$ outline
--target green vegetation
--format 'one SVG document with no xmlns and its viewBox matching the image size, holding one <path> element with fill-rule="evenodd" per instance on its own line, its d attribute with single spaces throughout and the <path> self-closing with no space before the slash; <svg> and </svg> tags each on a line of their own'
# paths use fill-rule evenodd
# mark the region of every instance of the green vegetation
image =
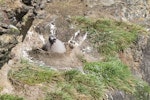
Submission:
<svg viewBox="0 0 150 100">
<path fill-rule="evenodd" d="M 105 59 L 105 61 L 99 62 L 90 63 L 86 62 L 84 69 L 87 75 L 88 74 L 89 74 L 97 76 L 100 81 L 104 84 L 105 88 L 109 89 L 110 88 L 116 90 L 121 90 L 125 92 L 130 94 L 135 95 L 137 100 L 148 100 L 150 93 L 150 86 L 146 83 L 141 80 L 135 78 L 132 74 L 127 66 L 125 65 L 116 57 L 115 56 L 119 51 L 123 51 L 124 49 L 129 47 L 133 43 L 137 41 L 137 38 L 139 34 L 147 34 L 147 33 L 144 28 L 139 26 L 122 22 L 114 21 L 115 20 L 102 19 L 94 20 L 80 16 L 78 16 L 73 18 L 74 21 L 78 24 L 79 28 L 80 29 L 84 31 L 88 31 L 89 35 L 89 39 L 92 43 L 94 47 L 98 50 L 100 54 L 104 55 Z M 114 56 L 114 58 L 110 57 Z"/>
<path fill-rule="evenodd" d="M 79 16 L 75 17 L 72 19 L 75 20 L 76 24 L 77 22 L 80 30 L 81 29 L 84 31 L 88 31 L 89 33 L 89 38 L 92 43 L 93 45 L 94 43 L 94 47 L 97 48 L 100 53 L 106 55 L 111 55 L 117 53 L 119 51 L 123 50 L 131 45 L 131 43 L 135 42 L 139 33 L 145 33 L 146 31 L 141 27 L 136 25 L 124 23 L 125 22 L 120 22 L 112 20 L 104 19 L 99 19 L 95 21 L 96 20 L 94 20 Z"/>
<path fill-rule="evenodd" d="M 86 73 L 90 74 L 89 73 L 94 75 L 98 77 L 105 85 L 105 86 L 109 88 L 110 87 L 115 88 L 113 89 L 118 89 L 123 90 L 129 92 L 134 92 L 135 90 L 134 84 L 134 80 L 132 76 L 130 71 L 129 71 L 128 67 L 123 64 L 118 60 L 114 60 L 112 61 L 100 62 L 90 63 L 86 63 L 84 69 L 86 72 Z"/>
<path fill-rule="evenodd" d="M 53 93 L 48 93 L 45 100 L 73 100 L 71 96 L 68 94 L 62 91 L 56 91 Z"/>
<path fill-rule="evenodd" d="M 136 84 L 136 90 L 134 94 L 137 100 L 149 100 L 150 98 L 150 85 L 147 84 L 149 83 L 144 82 L 141 80 L 142 81 L 137 81 Z"/>
<path fill-rule="evenodd" d="M 80 97 L 81 98 L 92 98 L 88 100 L 90 100 L 96 98 L 100 100 L 101 100 L 104 95 L 104 89 L 105 91 L 104 85 L 98 78 L 98 77 L 91 74 L 83 74 L 80 72 L 76 70 L 72 70 L 64 72 L 59 72 L 46 68 L 42 68 L 36 67 L 31 64 L 27 63 L 24 59 L 22 62 L 22 64 L 23 66 L 16 70 L 11 70 L 8 75 L 9 79 L 12 80 L 13 80 L 14 85 L 16 85 L 15 82 L 22 84 L 35 85 L 41 83 L 49 84 L 54 83 L 57 85 L 54 87 L 55 91 L 50 91 L 44 90 L 48 92 L 47 93 L 46 100 L 74 100 Z M 46 84 L 46 88 L 48 88 Z"/>
<path fill-rule="evenodd" d="M 28 65 L 19 69 L 15 71 L 10 71 L 9 76 L 11 80 L 11 78 L 15 78 L 15 80 L 17 80 L 24 84 L 34 85 L 37 84 L 44 82 L 50 82 L 52 79 L 53 76 L 54 78 L 56 74 L 57 76 L 56 72 L 53 71 L 48 69 L 45 70 L 45 69 L 38 68 L 29 64 Z"/>
<path fill-rule="evenodd" d="M 27 68 L 19 69 L 21 70 L 14 72 L 17 73 L 12 75 L 15 75 L 11 77 L 16 77 L 16 79 L 21 81 L 25 83 L 26 84 L 32 85 L 44 82 L 50 81 L 53 75 L 54 75 L 53 71 L 47 70 L 43 71 L 45 70 L 37 70 L 32 68 L 26 67 Z"/>
<path fill-rule="evenodd" d="M 6 94 L 2 95 L 0 95 L 0 100 L 22 100 L 24 99 L 17 96 Z"/>
<path fill-rule="evenodd" d="M 60 72 L 48 69 L 49 68 L 44 68 L 36 67 L 31 64 L 27 63 L 26 61 L 22 61 L 22 67 L 17 70 L 11 71 L 10 71 L 8 76 L 10 80 L 15 80 L 13 82 L 15 85 L 15 81 L 18 83 L 22 84 L 35 85 L 41 83 L 45 83 L 44 88 L 48 88 L 42 91 L 47 92 L 45 100 L 75 100 L 79 99 L 83 100 L 83 99 L 87 100 L 91 100 L 95 99 L 97 100 L 101 100 L 106 97 L 105 96 L 105 91 L 109 89 L 118 90 L 124 91 L 125 93 L 135 95 L 137 98 L 137 100 L 143 99 L 147 100 L 149 99 L 146 99 L 150 93 L 150 88 L 147 83 L 144 82 L 133 77 L 128 67 L 125 65 L 119 60 L 115 58 L 113 60 L 112 57 L 110 61 L 110 59 L 103 62 L 96 62 L 90 63 L 86 62 L 84 68 L 85 74 L 82 73 L 76 70 L 71 70 L 63 72 Z M 50 85 L 54 85 L 52 90 L 49 86 Z"/>
<path fill-rule="evenodd" d="M 3 89 L 4 88 L 0 86 L 0 93 Z"/>
<path fill-rule="evenodd" d="M 122 62 L 116 59 L 115 61 L 115 59 L 112 61 L 99 62 L 91 63 L 86 63 L 84 69 L 87 74 L 91 74 L 96 76 L 99 77 L 99 81 L 100 80 L 104 83 L 107 88 L 112 88 L 116 90 L 121 90 L 131 94 L 136 95 L 137 99 L 140 99 L 146 97 L 143 94 L 147 93 L 147 95 L 150 94 L 150 86 L 146 83 L 141 80 L 137 79 L 134 77 L 133 76 L 129 69 L 126 65 L 122 64 Z M 149 99 L 144 99 L 147 100 Z"/>
</svg>

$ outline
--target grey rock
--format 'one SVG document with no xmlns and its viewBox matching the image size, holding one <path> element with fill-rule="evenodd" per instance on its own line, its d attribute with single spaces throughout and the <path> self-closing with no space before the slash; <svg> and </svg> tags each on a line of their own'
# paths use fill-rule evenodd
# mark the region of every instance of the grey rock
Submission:
<svg viewBox="0 0 150 100">
<path fill-rule="evenodd" d="M 108 96 L 107 100 L 136 100 L 136 98 L 134 98 L 134 96 L 130 94 L 126 94 L 126 93 L 122 91 L 117 90 L 112 92 L 111 92 L 107 94 Z"/>
<path fill-rule="evenodd" d="M 11 57 L 10 53 L 12 48 L 18 43 L 17 39 L 16 39 L 15 35 L 4 34 L 0 36 L 0 68 L 1 68 L 3 64 L 7 62 Z"/>
<path fill-rule="evenodd" d="M 147 43 L 147 45 L 145 49 L 143 51 L 143 58 L 141 66 L 141 69 L 143 73 L 144 77 L 143 76 L 144 80 L 146 80 L 150 85 L 150 38 Z"/>
</svg>

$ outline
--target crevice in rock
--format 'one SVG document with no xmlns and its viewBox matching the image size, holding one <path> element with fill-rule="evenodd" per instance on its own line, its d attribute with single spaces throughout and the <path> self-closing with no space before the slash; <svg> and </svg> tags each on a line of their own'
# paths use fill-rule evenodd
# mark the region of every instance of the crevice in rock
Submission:
<svg viewBox="0 0 150 100">
<path fill-rule="evenodd" d="M 24 24 L 21 28 L 21 34 L 23 35 L 22 42 L 23 42 L 25 38 L 28 31 L 32 25 L 32 23 L 34 20 L 34 18 L 32 17 L 30 18 L 28 18 L 28 19 L 25 24 L 25 26 Z"/>
<path fill-rule="evenodd" d="M 31 3 L 32 0 L 22 0 L 23 3 L 30 6 L 32 5 L 32 1 Z"/>
<path fill-rule="evenodd" d="M 23 9 L 20 11 L 16 10 L 16 14 L 15 17 L 18 22 L 22 21 L 23 16 L 25 16 L 27 14 L 28 10 Z"/>
<path fill-rule="evenodd" d="M 9 11 L 6 10 L 5 12 L 8 17 L 7 19 L 10 20 L 10 23 L 7 24 L 3 22 L 0 25 L 0 35 L 3 35 L 3 37 L 0 41 L 0 44 L 3 44 L 1 45 L 0 46 L 0 50 L 4 50 L 5 51 L 0 51 L 0 70 L 5 63 L 6 63 L 12 58 L 10 53 L 13 47 L 15 47 L 18 42 L 18 39 L 17 41 L 16 36 L 18 35 L 14 30 L 15 34 L 12 34 L 11 31 L 13 31 L 12 27 L 8 27 L 11 25 L 15 27 L 20 31 L 21 35 L 23 35 L 23 41 L 25 37 L 27 33 L 27 32 L 30 28 L 34 19 L 34 14 L 32 12 L 33 9 L 31 9 L 29 10 L 29 8 L 21 7 L 23 8 L 18 8 L 10 11 L 8 10 Z M 6 38 L 10 38 L 10 40 L 4 39 Z M 31 13 L 30 11 L 31 10 Z M 7 41 L 4 41 L 5 40 Z"/>
<path fill-rule="evenodd" d="M 18 9 L 15 11 L 15 16 L 14 16 L 17 22 L 16 21 L 16 26 L 20 28 L 20 32 L 22 36 L 23 34 L 23 37 L 22 42 L 24 40 L 27 33 L 31 26 L 34 19 L 34 16 L 36 16 L 36 14 L 34 14 L 34 8 L 32 9 L 27 8 L 23 7 L 24 8 Z"/>
<path fill-rule="evenodd" d="M 147 42 L 146 48 L 143 50 L 143 57 L 142 61 L 141 68 L 143 75 L 143 79 L 149 83 L 150 85 L 150 37 Z"/>
</svg>

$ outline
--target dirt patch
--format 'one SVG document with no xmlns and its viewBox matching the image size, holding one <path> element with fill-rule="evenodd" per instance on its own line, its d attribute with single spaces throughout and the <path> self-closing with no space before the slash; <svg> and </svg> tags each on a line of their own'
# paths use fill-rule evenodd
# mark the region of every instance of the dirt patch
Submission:
<svg viewBox="0 0 150 100">
<path fill-rule="evenodd" d="M 83 63 L 81 59 L 80 60 L 80 56 L 84 56 L 80 53 L 77 53 L 77 50 L 75 50 L 70 53 L 66 53 L 60 54 L 61 53 L 48 52 L 40 50 L 32 50 L 34 51 L 30 51 L 29 53 L 33 58 L 33 60 L 36 60 L 43 61 L 46 65 L 54 67 L 58 69 L 64 68 L 66 67 L 71 68 L 69 67 L 73 68 L 78 67 L 83 65 Z"/>
<path fill-rule="evenodd" d="M 86 40 L 84 44 L 79 47 L 73 48 L 75 49 L 71 49 L 65 48 L 68 50 L 64 53 L 57 53 L 50 51 L 44 51 L 40 49 L 35 49 L 29 52 L 29 54 L 32 58 L 33 62 L 35 60 L 41 61 L 47 66 L 53 67 L 57 69 L 65 69 L 74 68 L 78 68 L 82 67 L 85 62 L 90 62 L 99 61 L 100 59 L 100 57 L 98 53 L 95 49 L 92 49 L 88 51 L 86 47 L 90 46 Z"/>
</svg>

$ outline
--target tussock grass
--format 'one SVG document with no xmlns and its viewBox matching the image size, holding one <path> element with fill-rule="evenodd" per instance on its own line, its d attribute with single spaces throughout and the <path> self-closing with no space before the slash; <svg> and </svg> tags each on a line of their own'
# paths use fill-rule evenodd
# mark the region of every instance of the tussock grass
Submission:
<svg viewBox="0 0 150 100">
<path fill-rule="evenodd" d="M 10 80 L 15 80 L 23 84 L 33 85 L 45 82 L 50 82 L 52 81 L 54 77 L 58 75 L 59 77 L 58 73 L 55 73 L 57 72 L 50 70 L 52 69 L 47 68 L 37 67 L 33 65 L 28 63 L 27 61 L 23 60 L 20 62 L 22 63 L 22 67 L 19 68 L 15 70 L 10 70 L 8 74 Z"/>
<path fill-rule="evenodd" d="M 136 80 L 136 90 L 134 94 L 137 99 L 138 100 L 149 100 L 150 98 L 150 85 L 147 83 L 141 80 Z"/>
<path fill-rule="evenodd" d="M 95 98 L 100 100 L 103 98 L 105 91 L 104 85 L 98 78 L 98 77 L 91 74 L 83 74 L 80 72 L 76 70 L 72 70 L 63 72 L 60 72 L 45 68 L 36 67 L 29 63 L 28 63 L 24 60 L 23 59 L 22 64 L 23 66 L 20 68 L 15 70 L 11 70 L 8 75 L 10 81 L 14 81 L 12 83 L 16 86 L 15 82 L 19 83 L 19 85 L 22 84 L 34 85 L 43 83 L 48 85 L 49 84 L 54 83 L 57 85 L 53 87 L 54 89 L 54 91 L 48 91 L 50 89 L 46 89 L 45 92 L 47 92 L 46 100 L 75 100 L 78 98 L 82 98 L 80 99 L 87 98 L 91 98 L 86 100 L 96 99 Z M 45 87 L 48 88 L 48 86 Z"/>
<path fill-rule="evenodd" d="M 116 21 L 107 19 L 98 19 L 94 20 L 89 18 L 86 18 L 81 16 L 77 16 L 73 18 L 73 19 L 79 27 L 78 28 L 84 31 L 88 31 L 89 33 L 89 39 L 92 43 L 94 47 L 98 50 L 101 55 L 105 56 L 105 61 L 99 62 L 90 63 L 86 62 L 84 69 L 86 72 L 86 74 L 91 74 L 97 76 L 102 82 L 108 88 L 118 89 L 137 96 L 137 100 L 148 100 L 150 97 L 150 86 L 146 83 L 139 79 L 136 79 L 131 73 L 129 68 L 125 65 L 116 57 L 115 56 L 119 51 L 123 51 L 125 49 L 129 47 L 134 43 L 136 43 L 138 35 L 147 35 L 147 34 L 146 30 L 142 27 L 137 25 L 121 22 Z M 114 58 L 111 57 L 114 56 Z"/>
<path fill-rule="evenodd" d="M 136 42 L 138 34 L 146 33 L 145 29 L 139 26 L 122 22 L 114 21 L 115 20 L 104 19 L 100 19 L 94 20 L 80 16 L 75 16 L 77 17 L 73 17 L 73 18 L 79 27 L 81 29 L 90 33 L 88 37 L 94 46 L 94 47 L 98 49 L 99 53 L 103 54 L 104 55 L 112 55 L 117 53 L 115 52 L 121 51 L 128 47 L 134 42 Z"/>
<path fill-rule="evenodd" d="M 59 83 L 58 83 L 56 91 L 52 92 L 50 92 L 47 94 L 47 98 L 49 98 L 46 100 L 75 100 L 79 99 L 83 100 L 85 98 L 86 100 L 90 100 L 95 99 L 102 100 L 102 97 L 103 99 L 105 89 L 103 84 L 102 84 L 100 80 L 98 80 L 98 77 L 91 75 L 82 74 L 82 73 L 76 70 L 69 70 L 71 71 L 67 71 L 63 73 L 62 74 L 63 78 L 64 76 L 64 81 L 63 81 Z M 57 98 L 58 97 L 60 98 Z"/>
<path fill-rule="evenodd" d="M 116 90 L 121 90 L 129 94 L 135 95 L 136 99 L 139 100 L 148 100 L 150 93 L 150 86 L 145 82 L 141 80 L 134 77 L 131 72 L 129 68 L 125 65 L 118 59 L 112 59 L 114 60 L 110 60 L 102 62 L 86 63 L 84 69 L 86 73 L 87 74 L 91 74 L 97 76 L 108 89 L 110 88 Z M 146 98 L 148 99 L 145 99 Z"/>
<path fill-rule="evenodd" d="M 54 92 L 48 93 L 45 100 L 73 100 L 75 99 L 71 99 L 73 98 L 68 94 L 61 91 L 56 91 Z"/>
<path fill-rule="evenodd" d="M 92 97 L 93 99 L 96 98 L 100 100 L 103 96 L 104 94 L 105 89 L 104 88 L 104 84 L 99 80 L 97 76 L 90 74 L 83 74 L 80 72 L 73 70 L 71 71 L 69 71 L 65 73 L 65 78 L 68 83 L 69 81 L 69 84 L 71 84 L 75 87 L 76 91 L 82 94 L 88 95 Z"/>
<path fill-rule="evenodd" d="M 19 69 L 19 71 L 16 71 L 14 75 L 14 73 L 12 73 L 12 77 L 15 77 L 16 79 L 21 81 L 26 84 L 32 85 L 44 82 L 48 82 L 51 81 L 52 78 L 54 74 L 53 71 L 47 70 L 39 70 L 32 68 L 27 67 L 25 68 Z"/>
<path fill-rule="evenodd" d="M 98 62 L 92 63 L 86 63 L 84 69 L 88 75 L 89 73 L 94 75 L 98 77 L 100 81 L 101 80 L 105 85 L 105 86 L 109 88 L 109 87 L 113 87 L 114 89 L 118 89 L 123 90 L 129 92 L 134 92 L 135 89 L 134 84 L 135 84 L 134 81 L 133 76 L 132 76 L 130 71 L 127 66 L 121 63 L 121 61 L 117 60 L 113 60 L 115 61 Z"/>
<path fill-rule="evenodd" d="M 103 100 L 105 97 L 106 90 L 111 89 L 125 91 L 125 92 L 136 96 L 138 100 L 145 98 L 149 98 L 147 97 L 150 93 L 150 88 L 148 84 L 144 82 L 133 77 L 128 67 L 125 65 L 119 60 L 115 58 L 111 58 L 103 62 L 96 62 L 90 63 L 86 62 L 84 68 L 84 70 L 85 74 L 82 73 L 76 70 L 72 70 L 61 72 L 60 72 L 45 68 L 36 67 L 30 64 L 25 61 L 22 62 L 23 66 L 24 67 L 18 68 L 20 69 L 10 71 L 8 76 L 11 82 L 12 79 L 14 84 L 15 81 L 21 84 L 23 84 L 34 85 L 44 83 L 46 89 L 42 91 L 46 92 L 46 96 L 45 100 L 78 100 L 76 99 L 83 100 Z M 48 86 L 55 84 L 52 89 Z"/>
</svg>

